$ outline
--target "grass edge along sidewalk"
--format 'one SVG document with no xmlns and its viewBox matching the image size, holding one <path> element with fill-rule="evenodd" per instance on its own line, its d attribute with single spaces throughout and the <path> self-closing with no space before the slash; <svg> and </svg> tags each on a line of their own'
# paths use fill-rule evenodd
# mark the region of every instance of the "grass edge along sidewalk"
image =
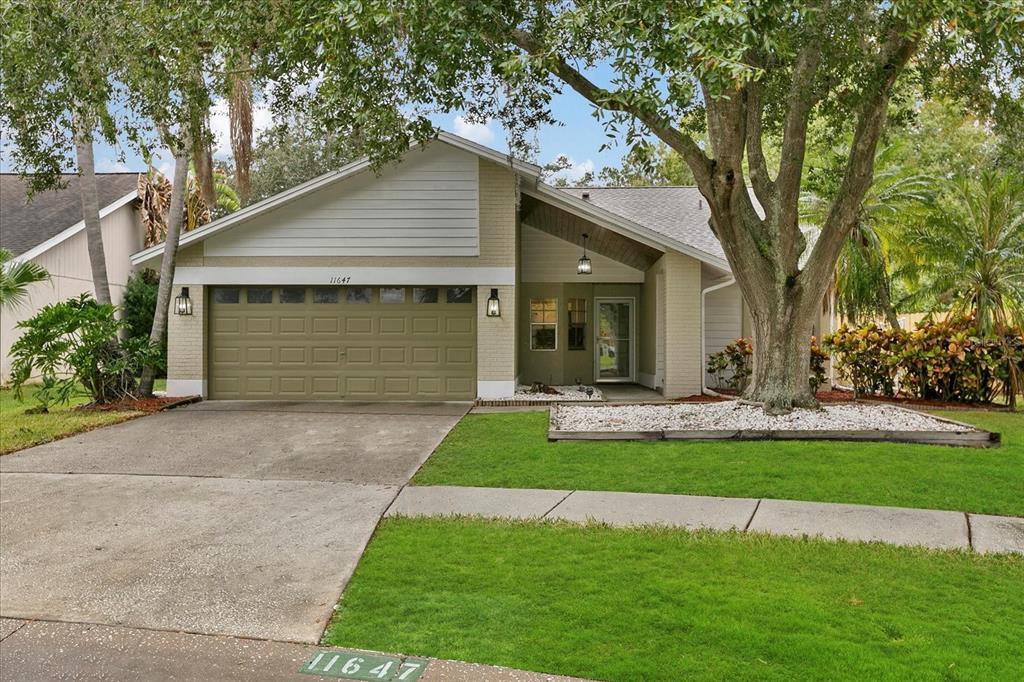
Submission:
<svg viewBox="0 0 1024 682">
<path fill-rule="evenodd" d="M 910 444 L 831 442 L 776 442 L 754 441 L 685 442 L 547 441 L 547 412 L 468 414 L 449 434 L 413 480 L 413 485 L 439 485 L 637 492 L 783 499 L 948 510 L 1007 516 L 1024 516 L 1024 413 L 991 412 L 955 413 L 947 416 L 1002 434 L 1002 447 L 982 450 Z"/>
</svg>

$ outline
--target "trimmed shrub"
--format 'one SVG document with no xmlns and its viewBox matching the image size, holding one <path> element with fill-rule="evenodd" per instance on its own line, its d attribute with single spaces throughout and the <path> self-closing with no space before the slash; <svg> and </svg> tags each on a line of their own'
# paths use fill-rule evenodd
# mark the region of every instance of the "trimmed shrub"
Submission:
<svg viewBox="0 0 1024 682">
<path fill-rule="evenodd" d="M 972 315 L 939 321 L 928 319 L 912 332 L 880 328 L 872 324 L 854 330 L 843 326 L 827 340 L 827 346 L 836 356 L 837 368 L 849 376 L 857 393 L 893 396 L 900 391 L 917 398 L 970 403 L 989 402 L 1009 385 L 1011 368 L 1017 367 L 1018 376 L 1024 372 L 1024 337 L 1021 330 L 1007 330 L 992 336 L 983 336 L 978 332 Z"/>
<path fill-rule="evenodd" d="M 67 403 L 81 384 L 96 403 L 103 403 L 134 397 L 137 387 L 137 376 L 146 364 L 159 362 L 159 349 L 146 338 L 129 338 L 118 344 L 118 335 L 127 323 L 116 317 L 116 308 L 109 304 L 99 304 L 86 293 L 78 297 L 45 307 L 35 316 L 18 324 L 23 333 L 12 347 L 12 385 L 20 399 L 22 395 L 22 386 L 35 374 L 41 375 L 44 387 L 35 394 L 44 412 L 50 404 Z"/>
<path fill-rule="evenodd" d="M 750 340 L 742 337 L 729 344 L 722 351 L 708 355 L 706 371 L 715 378 L 715 385 L 719 388 L 729 388 L 738 392 L 745 388 L 752 373 L 753 346 Z M 812 392 L 816 392 L 826 381 L 825 365 L 829 356 L 820 346 L 816 338 L 811 336 L 810 383 Z"/>
</svg>

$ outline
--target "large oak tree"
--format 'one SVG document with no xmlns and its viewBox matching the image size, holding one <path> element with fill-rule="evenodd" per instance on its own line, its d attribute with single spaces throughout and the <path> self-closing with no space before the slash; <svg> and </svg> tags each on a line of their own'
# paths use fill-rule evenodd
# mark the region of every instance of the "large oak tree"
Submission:
<svg viewBox="0 0 1024 682">
<path fill-rule="evenodd" d="M 719 238 L 752 314 L 755 342 L 754 374 L 746 395 L 775 413 L 815 402 L 808 383 L 808 344 L 813 320 L 832 279 L 837 258 L 872 180 L 873 162 L 894 96 L 907 81 L 925 92 L 946 85 L 965 103 L 990 108 L 1019 96 L 1022 70 L 1021 0 L 859 0 L 611 1 L 470 0 L 442 4 L 431 0 L 286 1 L 295 22 L 281 33 L 276 73 L 278 104 L 299 103 L 337 134 L 359 133 L 372 157 L 381 162 L 402 153 L 410 140 L 430 137 L 429 113 L 462 109 L 474 120 L 499 119 L 510 132 L 513 151 L 527 153 L 531 130 L 552 120 L 549 104 L 554 93 L 570 88 L 592 104 L 611 137 L 633 147 L 658 139 L 683 156 L 711 210 L 710 225 Z M 799 197 L 811 118 L 828 121 L 827 134 L 851 138 L 838 193 L 828 209 L 819 237 L 811 248 L 799 226 Z M 766 158 L 780 159 L 777 170 Z"/>
</svg>

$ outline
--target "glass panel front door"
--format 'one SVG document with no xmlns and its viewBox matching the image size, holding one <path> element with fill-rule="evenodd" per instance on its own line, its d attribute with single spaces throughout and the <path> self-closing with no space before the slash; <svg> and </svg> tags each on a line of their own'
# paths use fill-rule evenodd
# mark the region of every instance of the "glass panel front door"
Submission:
<svg viewBox="0 0 1024 682">
<path fill-rule="evenodd" d="M 634 336 L 633 304 L 632 300 L 597 300 L 597 342 L 595 346 L 598 381 L 633 381 L 632 356 Z"/>
</svg>

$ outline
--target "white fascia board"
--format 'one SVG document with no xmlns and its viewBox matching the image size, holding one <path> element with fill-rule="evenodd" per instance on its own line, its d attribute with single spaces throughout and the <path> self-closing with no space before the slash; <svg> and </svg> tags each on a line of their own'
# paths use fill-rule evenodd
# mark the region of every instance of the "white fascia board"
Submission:
<svg viewBox="0 0 1024 682">
<path fill-rule="evenodd" d="M 727 261 L 690 245 L 681 242 L 595 205 L 544 183 L 538 183 L 535 188 L 524 187 L 521 192 L 552 204 L 577 216 L 591 221 L 646 245 L 660 250 L 669 249 L 679 252 L 718 268 L 732 272 Z"/>
<path fill-rule="evenodd" d="M 370 168 L 369 158 L 364 158 L 325 174 L 230 214 L 212 222 L 182 236 L 179 242 L 179 248 L 184 248 L 194 243 L 200 242 L 219 232 L 330 185 L 353 176 Z M 483 146 L 447 132 L 440 132 L 437 139 L 442 142 L 497 163 L 510 164 L 514 170 L 535 177 L 539 177 L 540 167 L 513 159 L 508 155 Z M 131 261 L 135 266 L 161 255 L 165 244 L 161 243 L 132 255 Z M 425 146 L 418 144 L 412 144 L 409 151 Z"/>
<path fill-rule="evenodd" d="M 279 267 L 183 266 L 175 269 L 174 285 L 249 285 L 256 284 L 279 285 L 424 285 L 485 285 L 494 286 L 515 284 L 515 267 Z"/>
<path fill-rule="evenodd" d="M 85 229 L 85 221 L 82 220 L 13 259 L 14 263 L 29 261 L 35 258 L 77 234 Z M 101 220 L 115 211 L 135 200 L 138 196 L 137 190 L 123 196 L 112 203 L 100 209 L 99 216 Z"/>
</svg>

